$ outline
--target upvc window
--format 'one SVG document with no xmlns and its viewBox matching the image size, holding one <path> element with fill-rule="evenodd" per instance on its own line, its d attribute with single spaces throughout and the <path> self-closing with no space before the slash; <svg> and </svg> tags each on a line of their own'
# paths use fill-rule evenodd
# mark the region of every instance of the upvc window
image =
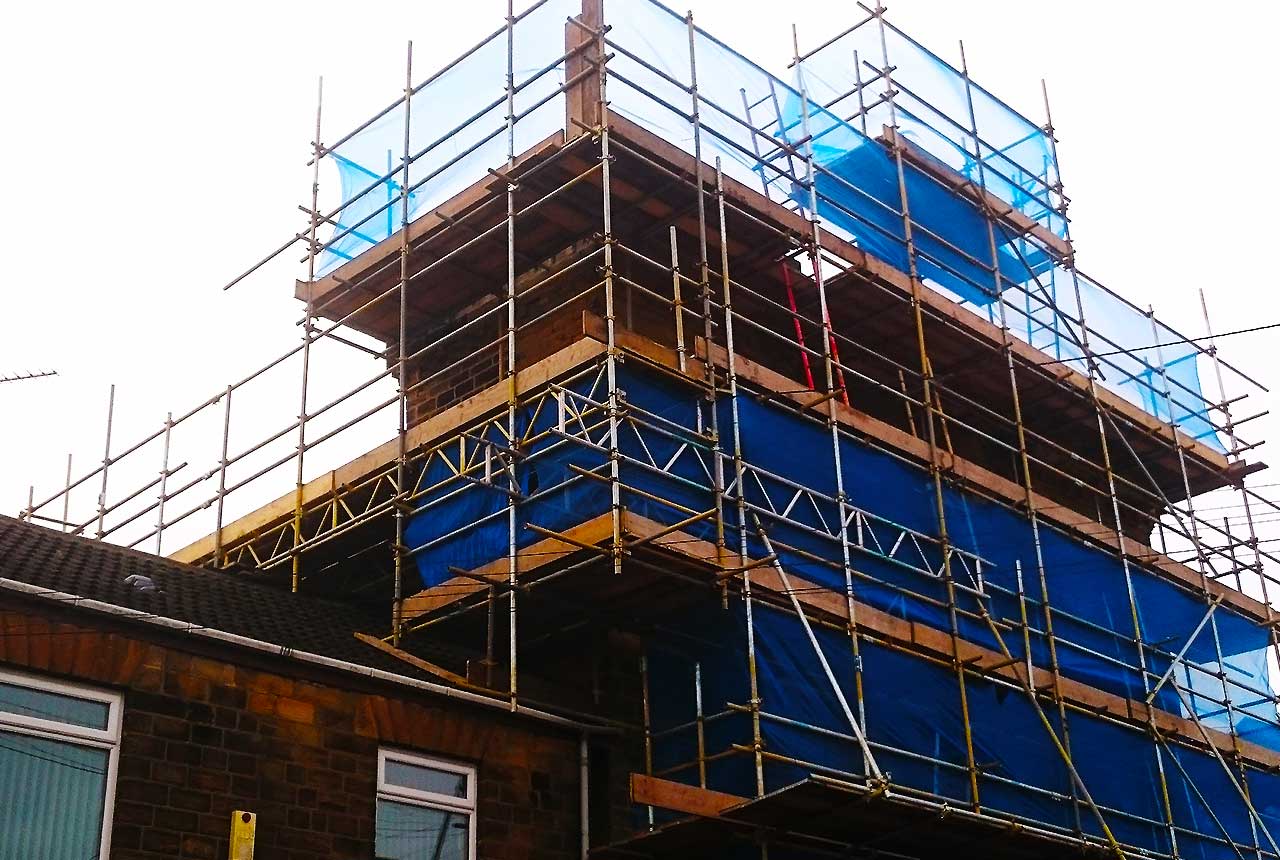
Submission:
<svg viewBox="0 0 1280 860">
<path fill-rule="evenodd" d="M 378 764 L 378 782 L 375 855 L 379 860 L 475 860 L 475 836 L 476 773 L 474 768 L 400 751 L 380 750 Z"/>
<path fill-rule="evenodd" d="M 52 860 L 95 860 L 108 856 L 120 732 L 121 700 L 119 696 L 0 668 L 0 857 L 45 858 Z"/>
</svg>

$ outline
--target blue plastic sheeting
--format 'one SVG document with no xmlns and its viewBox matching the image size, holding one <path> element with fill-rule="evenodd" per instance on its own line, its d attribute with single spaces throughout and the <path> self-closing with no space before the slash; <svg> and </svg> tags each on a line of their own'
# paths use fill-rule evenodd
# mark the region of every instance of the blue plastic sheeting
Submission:
<svg viewBox="0 0 1280 860">
<path fill-rule="evenodd" d="M 1000 273 L 1011 283 L 1023 284 L 1050 268 L 1051 261 L 1044 252 L 997 231 L 993 235 L 986 216 L 976 205 L 950 191 L 913 166 L 903 164 L 903 175 L 913 222 L 913 238 L 919 275 L 947 288 L 968 303 L 983 307 L 996 301 L 997 293 L 989 267 L 992 239 L 996 240 Z M 884 147 L 859 136 L 851 140 L 852 148 L 835 156 L 816 177 L 819 215 L 849 231 L 864 249 L 902 271 L 910 270 L 896 163 Z M 795 195 L 798 202 L 807 202 L 807 191 L 797 188 Z"/>
<path fill-rule="evenodd" d="M 1089 371 L 1082 357 L 1086 322 L 1091 352 L 1098 355 L 1099 383 L 1142 409 L 1220 451 L 1224 450 L 1210 421 L 1199 378 L 1196 346 L 1087 278 L 1060 270 L 1042 250 L 1003 231 L 989 232 L 987 219 L 978 207 L 957 196 L 910 164 L 903 164 L 903 181 L 911 214 L 918 275 L 1000 324 L 996 291 L 988 264 L 994 237 L 1000 275 L 1009 283 L 1022 285 L 1022 291 L 1004 290 L 1005 315 L 1013 334 L 1081 372 Z M 885 148 L 854 133 L 838 136 L 848 143 L 848 150 L 820 150 L 828 161 L 816 178 L 819 215 L 829 224 L 843 229 L 865 250 L 902 271 L 910 270 L 896 164 Z M 797 187 L 794 197 L 805 204 L 809 194 Z M 1119 351 L 1141 345 L 1130 355 Z"/>
<path fill-rule="evenodd" d="M 1222 835 L 1246 845 L 1254 844 L 1247 809 L 1221 766 L 1210 754 L 1176 746 L 1157 747 L 1142 728 L 1115 724 L 1090 714 L 1069 712 L 1065 729 L 1055 709 L 1045 712 L 1054 733 L 1070 750 L 1074 765 L 1116 838 L 1125 844 L 1164 854 L 1172 852 L 1160 777 L 1167 785 L 1179 856 L 1209 860 L 1236 856 Z M 866 732 L 878 765 L 896 787 L 915 789 L 960 806 L 972 803 L 962 704 L 953 668 L 866 641 L 860 648 Z M 753 743 L 747 713 L 716 717 L 727 704 L 745 705 L 751 693 L 745 667 L 746 620 L 741 601 L 734 600 L 726 611 L 711 602 L 670 620 L 647 655 L 656 771 L 679 766 L 696 759 L 696 727 L 672 730 L 695 720 L 694 662 L 700 663 L 706 731 L 704 745 L 708 756 Z M 792 615 L 758 604 L 752 607 L 762 737 L 765 749 L 818 767 L 765 760 L 765 791 L 780 789 L 826 767 L 857 776 L 869 772 L 847 719 L 800 623 Z M 1023 691 L 968 677 L 965 693 L 982 807 L 1069 832 L 1078 828 L 1101 839 L 1102 830 L 1086 802 L 1073 806 L 1074 782 L 1040 716 Z M 857 714 L 854 660 L 847 635 L 817 627 L 813 631 L 846 700 Z M 742 753 L 708 762 L 707 787 L 747 796 L 756 794 L 752 756 Z M 1246 781 L 1263 818 L 1280 826 L 1280 775 L 1250 771 Z M 697 785 L 698 771 L 686 767 L 667 776 Z"/>
<path fill-rule="evenodd" d="M 1041 569 L 1029 520 L 1009 508 L 945 486 L 944 507 L 952 544 L 985 560 L 980 574 L 952 559 L 959 608 L 977 612 L 979 598 L 993 618 L 1018 618 L 1026 600 L 1032 663 L 1052 666 L 1042 618 L 1046 596 L 1052 606 L 1056 653 L 1062 675 L 1138 701 L 1185 648 L 1172 676 L 1206 724 L 1280 751 L 1266 665 L 1267 631 L 1223 605 L 1191 642 L 1187 640 L 1206 615 L 1205 601 L 1135 564 L 1126 571 L 1115 557 L 1043 524 L 1039 531 Z M 932 481 L 925 470 L 841 435 L 840 457 L 849 504 L 868 512 L 849 528 L 856 600 L 901 618 L 945 630 L 950 627 L 937 547 L 925 542 L 915 563 L 902 550 L 887 551 L 905 526 L 924 536 L 938 533 Z M 829 431 L 775 405 L 740 396 L 738 404 L 748 503 L 762 509 L 789 507 L 792 524 L 762 517 L 781 564 L 789 574 L 843 594 L 835 473 Z M 862 648 L 867 728 L 879 763 L 900 784 L 961 804 L 971 801 L 958 689 L 953 669 L 864 641 Z M 814 764 L 813 768 L 769 763 L 765 788 L 778 789 L 822 768 L 863 774 L 865 766 L 844 715 L 797 619 L 760 605 L 754 613 L 759 690 L 767 717 L 763 729 L 768 750 Z M 1068 773 L 1024 693 L 970 678 L 966 686 L 983 806 L 1057 827 L 1075 827 Z M 627 456 L 652 464 L 621 463 L 624 484 L 699 511 L 714 505 L 711 451 L 692 431 L 711 418 L 693 390 L 630 364 L 617 372 L 628 410 L 663 429 L 623 420 L 618 441 Z M 743 608 L 733 601 L 728 612 L 705 606 L 665 620 L 649 660 L 653 728 L 660 732 L 693 720 L 694 662 L 700 663 L 707 713 L 750 701 Z M 430 488 L 405 533 L 425 585 L 451 579 L 450 567 L 474 568 L 507 555 L 508 528 L 504 471 L 494 467 L 494 488 L 473 484 L 434 461 L 419 483 Z M 1097 802 L 1117 810 L 1107 821 L 1120 840 L 1164 853 L 1169 847 L 1158 780 L 1157 749 L 1144 733 L 1073 712 L 1067 728 L 1076 764 Z M 539 538 L 526 524 L 559 531 L 610 511 L 608 488 L 568 468 L 604 469 L 608 453 L 553 433 L 562 415 L 546 403 L 536 414 L 520 413 L 519 432 L 528 442 L 515 481 L 528 499 L 517 506 L 516 543 L 523 548 Z M 1214 813 L 1235 838 L 1248 842 L 1248 821 L 1218 763 L 1206 754 L 1180 749 L 1162 760 L 1177 826 L 1182 857 L 1233 857 L 1196 792 L 1212 799 Z M 593 371 L 565 384 L 565 432 L 574 436 L 591 427 L 595 444 L 604 443 L 598 411 L 578 425 L 571 415 L 605 399 L 603 375 Z M 751 756 L 735 755 L 707 763 L 710 787 L 751 796 L 756 786 Z M 851 643 L 843 633 L 817 627 L 815 634 L 850 703 L 856 703 Z M 751 741 L 750 717 L 734 711 L 707 722 L 705 740 L 709 754 Z M 691 727 L 664 735 L 654 749 L 654 767 L 661 771 L 695 759 L 696 732 Z M 624 489 L 627 510 L 668 525 L 685 519 L 688 513 Z M 1280 818 L 1280 776 L 1248 774 L 1265 815 Z M 984 623 L 961 618 L 961 637 L 994 650 L 1001 644 Z M 1167 683 L 1154 701 L 1164 711 L 1187 715 L 1178 693 Z M 725 505 L 727 543 L 738 550 L 736 504 Z M 1027 657 L 1021 632 L 1005 632 L 1003 642 L 1018 659 Z M 766 549 L 749 521 L 746 552 L 763 558 Z M 714 539 L 711 523 L 687 527 L 693 536 Z M 728 427 L 730 402 L 721 398 L 719 420 Z M 1097 835 L 1096 821 L 1083 813 L 1079 826 Z M 1135 647 L 1131 589 L 1143 653 Z M 695 783 L 696 771 L 678 770 L 671 777 Z M 495 430 L 491 442 L 506 447 L 505 435 Z M 824 729 L 826 734 L 789 724 L 788 720 Z"/>
<path fill-rule="evenodd" d="M 413 160 L 409 170 L 408 220 L 453 196 L 507 160 L 508 140 L 506 118 L 507 33 L 502 29 L 458 62 L 419 86 L 410 100 L 409 151 Z M 402 101 L 385 115 L 327 153 L 324 161 L 337 167 L 343 200 L 334 229 L 317 260 L 317 273 L 323 275 L 399 230 L 402 217 L 403 156 L 405 149 L 405 109 Z M 512 42 L 516 85 L 515 155 L 563 127 L 564 100 L 554 92 L 564 83 L 564 65 L 555 61 L 564 54 L 565 18 L 580 13 L 581 0 L 547 0 L 515 25 Z"/>
<path fill-rule="evenodd" d="M 725 175 L 760 190 L 776 202 L 787 203 L 793 181 L 804 175 L 804 162 L 779 148 L 780 143 L 800 136 L 798 129 L 780 125 L 783 104 L 800 97 L 791 86 L 697 27 L 692 33 L 696 52 L 702 156 L 708 163 L 721 158 Z M 606 15 L 611 28 L 607 38 L 616 55 L 608 64 L 610 108 L 692 154 L 695 149 L 694 129 L 687 114 L 691 107 L 688 90 L 693 78 L 690 62 L 688 26 L 681 15 L 651 0 L 619 4 L 617 0 L 606 0 Z"/>
<path fill-rule="evenodd" d="M 554 409 L 540 409 L 534 416 L 526 408 L 517 414 L 517 438 L 543 437 L 526 447 L 515 470 L 514 483 L 494 457 L 492 486 L 472 482 L 457 476 L 450 464 L 439 458 L 432 459 L 418 479 L 418 486 L 432 488 L 417 502 L 421 512 L 409 518 L 405 533 L 407 546 L 419 549 L 415 557 L 422 584 L 430 587 L 453 577 L 451 566 L 468 570 L 507 555 L 509 538 L 508 491 L 513 489 L 528 498 L 518 505 L 514 535 L 518 548 L 527 546 L 544 537 L 526 527 L 529 522 L 551 530 L 564 530 L 610 508 L 610 492 L 605 484 L 575 474 L 570 467 L 598 468 L 605 459 L 598 451 L 564 442 L 552 433 L 559 418 Z M 601 378 L 592 376 L 577 380 L 571 387 L 584 396 L 604 397 L 596 388 Z M 491 427 L 485 440 L 499 450 L 509 448 L 510 441 L 500 429 Z"/>
<path fill-rule="evenodd" d="M 697 729 L 689 724 L 696 718 L 695 660 L 701 663 L 702 698 L 711 714 L 723 709 L 725 703 L 745 704 L 751 698 L 742 614 L 734 612 L 693 612 L 667 620 L 663 625 L 662 641 L 685 646 L 683 651 L 652 649 L 646 655 L 650 692 L 650 720 L 653 733 L 666 733 L 664 742 L 654 746 L 653 770 L 660 772 L 697 760 Z M 751 715 L 736 711 L 705 722 L 704 742 L 707 753 L 723 751 L 751 736 Z M 754 786 L 754 767 L 748 756 L 727 756 L 706 762 L 708 784 Z M 697 783 L 697 769 L 672 776 L 680 781 Z M 686 634 L 670 636 L 668 630 Z"/>
<path fill-rule="evenodd" d="M 1002 227 L 990 228 L 982 210 L 907 162 L 902 165 L 903 200 L 896 161 L 884 146 L 866 137 L 828 110 L 810 104 L 805 118 L 799 97 L 783 105 L 784 125 L 794 127 L 806 120 L 813 137 L 819 217 L 870 253 L 901 271 L 910 271 L 904 211 L 910 211 L 917 272 L 929 284 L 988 317 L 995 324 L 1007 323 L 1012 334 L 1082 372 L 1089 371 L 1083 360 L 1085 337 L 1098 360 L 1101 384 L 1161 420 L 1174 423 L 1187 434 L 1223 452 L 1208 415 L 1197 367 L 1198 348 L 1170 329 L 1086 277 L 1060 268 L 1044 250 Z M 1005 307 L 1002 321 L 990 260 L 993 240 Z M 796 182 L 791 195 L 800 206 L 809 206 L 809 192 Z M 903 135 L 916 143 L 918 133 L 908 129 Z M 1137 347 L 1131 355 L 1120 351 Z"/>
<path fill-rule="evenodd" d="M 810 100 L 833 115 L 865 129 L 872 138 L 896 120 L 900 134 L 954 170 L 991 192 L 1061 237 L 1066 225 L 1055 209 L 1056 163 L 1051 140 L 1041 127 L 1026 118 L 976 83 L 966 82 L 965 75 L 886 21 L 883 46 L 876 22 L 866 23 L 805 58 L 796 72 Z M 876 103 L 887 85 L 881 80 L 867 84 L 886 68 L 885 52 L 896 92 L 894 103 L 896 117 L 891 115 L 888 104 Z M 852 119 L 864 105 L 871 105 L 864 118 Z M 866 87 L 860 97 L 858 91 L 860 83 Z"/>
<path fill-rule="evenodd" d="M 1052 607 L 1057 661 L 1064 676 L 1139 701 L 1185 645 L 1185 658 L 1176 671 L 1192 707 L 1212 725 L 1226 729 L 1230 720 L 1249 740 L 1280 751 L 1280 735 L 1266 666 L 1267 630 L 1223 605 L 1188 646 L 1187 641 L 1206 613 L 1204 599 L 1133 563 L 1126 568 L 1115 556 L 1042 523 L 1037 540 L 1028 520 L 1014 510 L 946 485 L 942 496 L 952 546 L 985 560 L 981 571 L 959 556 L 951 557 L 959 607 L 977 614 L 980 588 L 988 611 L 996 618 L 1020 618 L 1019 592 L 1027 601 L 1032 661 L 1041 667 L 1052 666 L 1042 613 L 1046 599 Z M 848 503 L 866 512 L 848 531 L 858 600 L 901 618 L 950 629 L 937 543 L 900 541 L 904 528 L 924 536 L 939 534 L 932 480 L 924 469 L 841 435 L 840 458 Z M 776 406 L 741 396 L 737 405 L 747 478 L 743 496 L 752 507 L 767 511 L 789 508 L 788 522 L 762 516 L 785 570 L 823 587 L 844 592 L 834 461 L 828 429 Z M 630 411 L 662 426 L 661 432 L 627 420 L 621 423 L 618 443 L 626 456 L 652 465 L 621 461 L 622 483 L 681 505 L 679 509 L 623 488 L 622 503 L 631 512 L 668 525 L 686 519 L 688 511 L 714 507 L 711 451 L 693 433 L 699 426 L 699 403 L 689 389 L 631 365 L 618 370 L 618 382 Z M 429 466 L 419 486 L 430 487 L 405 533 L 425 585 L 451 579 L 450 567 L 471 569 L 507 555 L 508 529 L 505 472 L 495 466 L 493 488 L 469 483 L 438 459 Z M 609 489 L 569 468 L 604 470 L 608 453 L 550 433 L 559 419 L 554 408 L 543 408 L 534 416 L 521 412 L 518 430 L 530 443 L 515 472 L 519 490 L 530 498 L 517 506 L 515 541 L 521 548 L 541 538 L 525 524 L 559 531 L 610 511 Z M 566 400 L 604 402 L 603 377 L 589 374 L 567 385 Z M 962 637 L 993 650 L 1001 646 L 986 623 L 960 618 Z M 1187 711 L 1172 685 L 1163 686 L 1154 703 L 1173 714 Z M 736 504 L 725 504 L 725 529 L 730 548 L 738 550 Z M 767 554 L 751 520 L 747 523 L 747 553 L 756 559 Z M 696 538 L 715 539 L 714 526 L 706 521 L 686 528 Z M 1003 643 L 1019 658 L 1026 657 L 1022 637 L 1005 634 Z M 731 426 L 731 401 L 718 400 L 720 427 Z M 494 430 L 491 442 L 506 447 L 506 437 Z M 1137 632 L 1129 592 L 1137 609 Z M 596 426 L 595 444 L 605 442 Z"/>
<path fill-rule="evenodd" d="M 1171 421 L 1189 435 L 1219 450 L 1224 450 L 1208 418 L 1208 402 L 1203 395 L 1197 366 L 1198 348 L 1179 334 L 1081 274 L 1078 282 L 1080 299 L 1078 305 L 1073 296 L 1067 305 L 1068 313 L 1085 320 L 1094 334 L 1090 344 L 1093 353 L 1108 353 L 1099 359 L 1104 385 L 1163 421 Z M 1114 353 L 1136 346 L 1144 347 L 1129 355 Z M 1056 277 L 1061 283 L 1070 284 L 1070 277 L 1059 273 Z M 1069 365 L 1084 371 L 1084 363 L 1078 361 Z"/>
</svg>

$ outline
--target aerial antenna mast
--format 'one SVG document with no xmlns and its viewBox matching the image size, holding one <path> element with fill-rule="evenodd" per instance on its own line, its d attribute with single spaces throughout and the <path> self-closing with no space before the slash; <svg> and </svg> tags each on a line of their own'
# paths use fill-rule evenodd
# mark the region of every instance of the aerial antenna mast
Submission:
<svg viewBox="0 0 1280 860">
<path fill-rule="evenodd" d="M 56 370 L 41 370 L 43 371 L 27 372 L 0 376 L 0 383 L 10 382 L 54 376 L 58 374 Z"/>
</svg>

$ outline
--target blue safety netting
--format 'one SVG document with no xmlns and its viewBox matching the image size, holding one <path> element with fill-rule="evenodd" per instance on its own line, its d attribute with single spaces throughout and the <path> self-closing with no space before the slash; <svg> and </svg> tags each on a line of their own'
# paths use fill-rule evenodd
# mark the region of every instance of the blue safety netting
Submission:
<svg viewBox="0 0 1280 860">
<path fill-rule="evenodd" d="M 905 272 L 909 266 L 903 211 L 910 211 L 918 272 L 928 285 L 999 324 L 998 293 L 1003 293 L 1004 321 L 1014 335 L 1082 372 L 1086 323 L 1090 350 L 1097 354 L 1101 385 L 1218 450 L 1224 450 L 1209 419 L 1209 405 L 1200 388 L 1196 346 L 1148 316 L 1095 282 L 1063 268 L 1050 250 L 999 221 L 992 234 L 983 210 L 912 164 L 904 165 L 905 201 L 899 190 L 896 161 L 877 139 L 891 121 L 877 76 L 885 64 L 877 27 L 865 24 L 806 59 L 797 70 L 795 83 L 785 82 L 698 28 L 693 29 L 701 136 L 695 141 L 688 88 L 695 82 L 688 52 L 688 23 L 661 4 L 646 0 L 627 6 L 627 15 L 611 18 L 610 100 L 612 109 L 709 161 L 720 158 L 725 174 L 781 202 L 809 210 L 807 151 L 813 154 L 818 215 L 824 227 Z M 983 187 L 1058 237 L 1065 236 L 1052 143 L 1042 129 L 910 38 L 886 24 L 886 45 L 893 75 L 898 133 L 930 158 Z M 853 118 L 861 106 L 867 106 L 865 117 Z"/>
<path fill-rule="evenodd" d="M 1064 235 L 1065 225 L 1058 211 L 1056 188 L 1058 178 L 1052 141 L 1044 130 L 887 21 L 883 33 L 873 21 L 855 29 L 803 59 L 796 77 L 811 101 L 836 118 L 857 126 L 865 136 L 877 137 L 896 120 L 899 134 L 972 182 L 981 185 L 1058 236 Z M 894 86 L 893 112 L 881 95 L 887 89 L 886 66 Z"/>
<path fill-rule="evenodd" d="M 973 803 L 964 726 L 968 717 L 981 806 L 1040 825 L 1102 837 L 1101 829 L 1087 802 L 1072 803 L 1079 792 L 1048 730 L 1068 749 L 1076 770 L 1118 841 L 1152 852 L 1172 853 L 1162 785 L 1166 785 L 1180 856 L 1217 859 L 1236 856 L 1223 834 L 1244 845 L 1254 844 L 1248 811 L 1226 772 L 1210 753 L 1172 744 L 1158 748 L 1141 727 L 1121 725 L 1088 712 L 1068 712 L 1065 723 L 1056 709 L 1046 708 L 1047 728 L 1023 691 L 967 677 L 963 704 L 953 668 L 869 641 L 863 643 L 856 663 L 847 635 L 817 626 L 814 635 L 852 712 L 860 713 L 855 675 L 861 670 L 866 735 L 877 764 L 897 789 L 912 789 L 961 807 Z M 746 619 L 743 605 L 735 599 L 725 608 L 709 603 L 665 621 L 662 641 L 647 651 L 654 768 L 674 779 L 696 785 L 700 774 L 689 766 L 697 750 L 695 662 L 700 670 L 705 721 L 706 786 L 750 797 L 755 791 L 751 724 L 745 705 L 752 699 L 746 668 Z M 845 712 L 815 654 L 809 636 L 794 616 L 756 603 L 752 619 L 763 749 L 794 761 L 764 760 L 765 791 L 777 790 L 815 773 L 870 774 Z M 1251 770 L 1246 777 L 1255 804 L 1268 823 L 1280 823 L 1280 775 Z"/>
<path fill-rule="evenodd" d="M 1017 657 L 1048 668 L 1055 657 L 1063 676 L 1141 702 L 1164 674 L 1172 675 L 1154 697 L 1157 708 L 1188 717 L 1190 707 L 1209 725 L 1280 751 L 1280 733 L 1267 667 L 1267 628 L 1223 605 L 1202 624 L 1207 608 L 1202 596 L 1136 564 L 1125 565 L 1113 554 L 1042 523 L 1037 532 L 1020 512 L 948 485 L 942 497 L 950 541 L 964 556 L 950 560 L 959 608 L 977 615 L 983 607 L 996 619 L 1018 619 L 1024 608 L 1030 621 L 1026 637 L 1005 632 L 1002 643 Z M 848 503 L 862 511 L 848 527 L 858 600 L 891 615 L 942 630 L 951 629 L 940 549 L 927 538 L 939 532 L 932 479 L 922 468 L 844 435 L 839 438 L 840 467 Z M 762 518 L 783 569 L 821 588 L 844 591 L 835 466 L 828 429 L 769 403 L 742 396 L 737 405 L 745 468 L 744 499 Z M 714 507 L 713 452 L 697 431 L 710 417 L 689 390 L 636 367 L 622 367 L 617 378 L 632 419 L 620 424 L 622 504 L 630 512 L 667 525 L 685 520 L 690 511 Z M 516 508 L 516 545 L 523 548 L 543 537 L 528 524 L 559 532 L 611 510 L 607 485 L 581 475 L 581 469 L 603 473 L 609 463 L 600 405 L 605 400 L 603 376 L 591 371 L 566 384 L 559 405 L 521 412 L 517 430 L 526 440 L 514 479 L 524 498 Z M 425 492 L 405 534 L 425 586 L 453 578 L 452 568 L 472 569 L 507 556 L 507 472 L 495 465 L 488 486 L 458 475 L 444 460 L 433 460 L 418 482 Z M 980 619 L 960 616 L 957 630 L 968 641 L 999 651 L 1002 641 Z M 739 550 L 736 504 L 725 503 L 725 532 L 731 550 Z M 751 518 L 745 551 L 756 559 L 768 554 Z M 693 537 L 714 540 L 714 525 L 707 521 L 685 527 Z M 732 403 L 724 398 L 718 404 L 720 426 L 730 426 Z M 1053 656 L 1043 614 L 1046 602 L 1053 607 Z M 583 445 L 554 431 L 591 434 L 596 446 Z M 488 441 L 498 449 L 508 446 L 504 431 L 493 428 Z M 785 697 L 798 708 L 810 708 L 797 693 Z M 916 556 L 899 549 L 914 541 Z M 787 509 L 786 521 L 768 514 Z"/>
<path fill-rule="evenodd" d="M 409 105 L 408 219 L 412 220 L 485 176 L 487 170 L 503 165 L 508 155 L 507 112 L 507 33 L 502 29 L 454 63 L 416 86 Z M 317 261 L 318 274 L 326 274 L 399 230 L 402 218 L 403 157 L 405 150 L 405 107 L 402 99 L 381 117 L 326 153 L 324 163 L 334 165 L 340 178 L 342 206 Z M 564 82 L 565 19 L 580 12 L 581 0 L 544 0 L 520 17 L 511 34 L 515 85 L 514 154 L 518 155 L 548 136 L 564 128 L 564 101 L 557 91 Z"/>
</svg>

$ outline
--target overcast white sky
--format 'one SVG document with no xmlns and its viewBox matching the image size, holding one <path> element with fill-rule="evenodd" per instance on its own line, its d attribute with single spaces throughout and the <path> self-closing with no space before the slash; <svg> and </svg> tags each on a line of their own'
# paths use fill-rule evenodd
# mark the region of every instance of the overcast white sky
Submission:
<svg viewBox="0 0 1280 860">
<path fill-rule="evenodd" d="M 4 301 L 0 306 L 0 374 L 55 367 L 57 378 L 0 385 L 0 511 L 16 514 L 33 482 L 40 497 L 60 487 L 68 451 L 74 452 L 77 474 L 101 459 L 107 387 L 118 384 L 116 449 L 162 422 L 167 410 L 183 412 L 299 340 L 291 279 L 302 271 L 291 261 L 225 294 L 221 285 L 302 227 L 317 75 L 324 74 L 327 141 L 394 98 L 402 84 L 405 40 L 415 40 L 415 68 L 426 73 L 503 23 L 505 0 L 389 2 L 51 2 L 10 5 L 0 40 L 0 159 L 5 175 L 0 213 Z M 1274 289 L 1274 211 L 1280 188 L 1269 147 L 1275 131 L 1276 45 L 1280 16 L 1276 4 L 1017 0 L 900 0 L 890 6 L 890 19 L 953 62 L 963 37 L 973 77 L 1033 118 L 1042 119 L 1039 80 L 1048 80 L 1081 267 L 1190 335 L 1202 334 L 1196 288 L 1207 289 L 1216 328 L 1222 331 L 1280 320 Z M 803 49 L 850 25 L 860 12 L 847 0 L 801 0 L 785 4 L 730 0 L 695 0 L 697 23 L 775 71 L 790 55 L 790 23 L 798 24 Z M 1223 353 L 1268 383 L 1277 383 L 1273 332 L 1224 340 Z M 296 415 L 297 381 L 287 379 L 262 404 Z M 292 487 L 290 472 L 273 481 L 270 496 Z M 1267 418 L 1251 428 L 1254 439 L 1277 426 Z M 1256 396 L 1246 411 L 1271 407 L 1269 396 Z"/>
</svg>

